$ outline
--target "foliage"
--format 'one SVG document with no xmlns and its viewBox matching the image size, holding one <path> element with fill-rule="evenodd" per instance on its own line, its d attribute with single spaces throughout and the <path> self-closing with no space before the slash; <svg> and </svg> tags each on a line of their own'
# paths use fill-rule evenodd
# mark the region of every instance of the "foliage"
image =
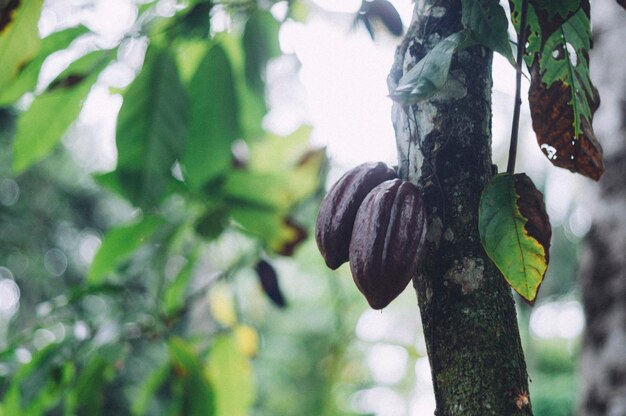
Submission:
<svg viewBox="0 0 626 416">
<path fill-rule="evenodd" d="M 599 98 L 589 76 L 589 50 L 591 46 L 590 5 L 588 0 L 575 0 L 563 2 L 530 2 L 523 29 L 521 8 L 524 0 L 510 0 L 511 20 L 518 31 L 523 30 L 524 38 L 529 41 L 525 44 L 526 62 L 530 70 L 531 85 L 529 97 L 533 126 L 542 150 L 553 164 L 598 180 L 603 172 L 602 151 L 591 128 L 593 115 L 599 104 Z M 444 85 L 448 77 L 450 62 L 453 53 L 475 44 L 480 44 L 501 54 L 514 63 L 508 40 L 508 26 L 502 6 L 495 0 L 463 1 L 463 30 L 441 40 L 409 71 L 400 80 L 391 97 L 404 105 L 410 105 L 431 96 Z M 468 40 L 451 42 L 461 36 Z"/>
<path fill-rule="evenodd" d="M 518 63 L 514 61 L 508 38 L 508 24 L 505 12 L 497 0 L 462 1 L 462 30 L 440 40 L 408 71 L 404 74 L 390 94 L 391 98 L 407 107 L 432 96 L 446 85 L 454 53 L 476 44 L 481 45 L 501 54 L 515 66 L 518 72 L 518 96 L 523 57 L 530 71 L 529 101 L 533 126 L 541 149 L 553 164 L 598 180 L 603 172 L 602 150 L 592 130 L 592 117 L 599 104 L 598 92 L 591 82 L 589 71 L 589 51 L 591 47 L 590 4 L 588 0 L 571 0 L 560 2 L 540 2 L 528 0 L 509 0 L 511 22 L 518 32 Z M 508 172 L 509 176 L 496 176 L 485 189 L 479 213 L 481 238 L 485 250 L 501 271 L 509 284 L 529 302 L 533 302 L 547 266 L 549 241 L 540 244 L 523 230 L 528 219 L 516 209 L 510 210 L 517 204 L 525 204 L 525 196 L 514 193 L 513 182 L 520 103 L 516 103 Z M 548 230 L 550 226 L 544 211 L 546 221 L 540 220 L 535 228 Z M 518 202 L 512 204 L 514 194 Z M 538 258 L 537 262 L 528 260 Z"/>
<path fill-rule="evenodd" d="M 278 31 L 281 23 L 268 12 L 272 2 L 216 3 L 199 0 L 181 4 L 173 14 L 162 15 L 157 1 L 138 6 L 134 25 L 114 46 L 93 44 L 46 85 L 38 85 L 41 69 L 49 57 L 95 35 L 83 25 L 64 29 L 40 39 L 37 28 L 43 2 L 14 1 L 3 7 L 0 23 L 0 56 L 7 69 L 0 77 L 0 106 L 21 108 L 1 111 L 15 121 L 11 163 L 23 198 L 6 211 L 14 226 L 5 221 L 0 263 L 11 265 L 23 293 L 7 341 L 1 344 L 0 414 L 187 414 L 244 415 L 256 404 L 257 390 L 252 359 L 258 349 L 258 332 L 241 312 L 238 275 L 260 263 L 271 267 L 278 255 L 294 255 L 312 222 L 305 215 L 322 185 L 325 151 L 308 146 L 309 127 L 304 125 L 286 138 L 264 131 L 266 65 L 279 54 Z M 117 165 L 113 171 L 92 175 L 99 187 L 74 168 L 68 154 L 58 147 L 66 133 L 72 130 L 91 90 L 102 83 L 101 73 L 124 60 L 130 43 L 148 45 L 143 61 L 131 85 L 115 92 L 124 96 L 116 128 Z M 18 233 L 10 237 L 11 230 L 33 218 L 41 218 L 43 229 L 22 225 L 36 236 L 43 234 L 59 241 L 29 241 Z M 16 256 L 37 257 L 38 245 L 47 253 L 41 264 L 18 267 Z M 212 28 L 216 8 L 233 24 L 233 30 L 218 32 Z M 275 297 L 280 291 L 280 279 L 275 273 L 270 284 L 264 278 L 256 285 Z M 73 192 L 82 205 L 57 207 L 65 192 Z M 25 277 L 51 274 L 61 281 L 53 287 Z M 22 201 L 31 186 L 33 198 L 44 187 L 40 205 L 27 205 Z M 80 244 L 92 247 L 75 268 Z M 59 224 L 65 224 L 72 234 L 59 237 Z M 204 310 L 201 323 L 194 316 Z M 233 146 L 247 151 L 234 154 Z M 92 221 L 98 214 L 107 220 Z"/>
<path fill-rule="evenodd" d="M 493 178 L 484 190 L 481 198 L 479 210 L 479 227 L 482 243 L 487 253 L 498 267 L 507 281 L 526 301 L 533 303 L 544 277 L 548 265 L 551 229 L 543 203 L 543 197 L 534 187 L 531 180 L 524 174 L 511 175 L 504 173 Z"/>
<path fill-rule="evenodd" d="M 599 104 L 599 96 L 591 81 L 589 71 L 589 52 L 591 48 L 590 5 L 588 0 L 532 3 L 528 7 L 528 31 L 534 35 L 526 51 L 526 62 L 530 68 L 531 82 L 529 101 L 534 128 L 541 149 L 553 164 L 598 180 L 604 171 L 601 148 L 592 129 L 593 115 Z M 512 19 L 519 29 L 519 12 L 521 1 L 511 1 Z"/>
<path fill-rule="evenodd" d="M 362 368 L 362 348 L 350 352 L 355 314 L 340 282 L 327 276 L 313 259 L 311 240 L 305 240 L 325 166 L 325 151 L 308 147 L 309 126 L 303 126 L 284 138 L 264 131 L 262 122 L 267 109 L 264 93 L 266 64 L 280 53 L 277 42 L 280 23 L 269 11 L 272 2 L 190 0 L 170 14 L 161 14 L 154 1 L 141 2 L 133 27 L 112 46 L 94 45 L 46 85 L 39 84 L 43 64 L 56 52 L 66 50 L 95 34 L 81 24 L 38 38 L 37 27 L 42 1 L 9 1 L 0 15 L 0 61 L 10 70 L 0 73 L 0 172 L 3 189 L 17 189 L 18 197 L 3 200 L 0 209 L 0 266 L 0 283 L 15 279 L 21 291 L 19 308 L 0 310 L 0 369 L 0 414 L 219 414 L 334 414 L 348 412 L 337 397 L 346 402 L 351 391 L 370 387 Z M 77 118 L 92 88 L 103 85 L 101 73 L 124 61 L 130 44 L 147 45 L 144 61 L 131 85 L 110 91 L 124 96 L 116 133 L 117 165 L 113 171 L 86 177 L 61 144 L 66 133 L 77 131 Z M 445 83 L 454 51 L 475 43 L 491 42 L 506 55 L 500 21 L 482 25 L 485 17 L 502 15 L 487 0 L 465 18 L 467 30 L 443 43 L 421 68 L 433 77 L 411 97 L 426 97 Z M 380 18 L 392 34 L 402 28 L 390 10 L 371 8 L 368 18 Z M 315 282 L 305 299 L 284 288 L 302 286 L 304 281 Z M 226 16 L 231 31 L 215 31 L 214 11 Z M 289 0 L 288 16 L 302 15 L 303 3 Z M 267 297 L 278 305 L 288 304 L 288 314 L 269 305 Z M 402 345 L 414 359 L 421 358 L 412 345 Z M 294 255 L 301 266 L 297 268 L 281 255 Z M 405 378 L 407 392 L 412 386 L 412 374 Z M 367 3 L 387 5 L 386 0 Z M 337 394 L 336 383 L 344 383 Z"/>
</svg>

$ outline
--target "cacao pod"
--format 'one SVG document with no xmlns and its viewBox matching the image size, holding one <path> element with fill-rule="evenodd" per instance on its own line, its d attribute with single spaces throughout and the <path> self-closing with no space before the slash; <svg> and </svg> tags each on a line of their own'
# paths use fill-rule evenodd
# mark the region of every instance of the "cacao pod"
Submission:
<svg viewBox="0 0 626 416">
<path fill-rule="evenodd" d="M 349 260 L 354 281 L 373 309 L 381 309 L 385 307 L 403 291 L 416 273 L 427 230 L 425 209 L 420 192 L 413 184 L 396 178 L 382 183 L 373 189 L 364 200 L 357 213 L 353 229 L 349 251 Z"/>
<path fill-rule="evenodd" d="M 396 177 L 395 171 L 381 162 L 367 162 L 352 169 L 342 176 L 331 188 L 322 201 L 316 223 L 315 236 L 318 247 L 328 267 L 334 270 L 347 261 L 351 235 L 355 217 L 360 205 L 368 193 L 376 186 L 385 181 Z"/>
</svg>

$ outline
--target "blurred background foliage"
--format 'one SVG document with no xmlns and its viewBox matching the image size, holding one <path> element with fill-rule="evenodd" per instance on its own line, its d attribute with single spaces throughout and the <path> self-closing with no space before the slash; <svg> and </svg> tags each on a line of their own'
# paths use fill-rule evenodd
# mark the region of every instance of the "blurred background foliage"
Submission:
<svg viewBox="0 0 626 416">
<path fill-rule="evenodd" d="M 413 293 L 409 289 L 382 314 L 369 310 L 354 288 L 346 266 L 333 273 L 325 268 L 310 235 L 329 167 L 324 149 L 310 145 L 311 126 L 303 124 L 284 135 L 270 131 L 264 122 L 269 111 L 267 63 L 282 58 L 297 76 L 297 56 L 280 51 L 279 32 L 284 22 L 303 22 L 315 12 L 331 20 L 347 13 L 329 13 L 316 2 L 300 0 L 129 1 L 124 29 L 112 34 L 102 28 L 121 22 L 105 21 L 97 14 L 105 1 L 1 1 L 0 36 L 0 252 L 0 415 L 281 415 L 420 414 L 433 407 L 430 375 Z M 576 255 L 581 235 L 571 232 L 570 212 L 555 228 L 551 268 L 534 311 L 520 304 L 520 316 L 532 381 L 533 406 L 537 415 L 570 415 L 575 398 L 575 358 L 582 319 L 575 293 Z M 390 2 L 365 2 L 346 19 L 355 31 L 364 28 L 371 38 L 401 34 L 402 23 Z M 81 119 L 88 97 L 105 93 L 119 100 L 114 149 L 108 149 Z"/>
</svg>

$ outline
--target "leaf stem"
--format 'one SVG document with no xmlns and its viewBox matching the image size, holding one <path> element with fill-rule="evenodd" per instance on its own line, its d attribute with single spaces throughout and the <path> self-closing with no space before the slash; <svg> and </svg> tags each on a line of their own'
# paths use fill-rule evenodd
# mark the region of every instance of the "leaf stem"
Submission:
<svg viewBox="0 0 626 416">
<path fill-rule="evenodd" d="M 517 65 L 516 78 L 516 90 L 513 115 L 511 136 L 507 167 L 507 173 L 512 174 L 514 173 L 516 160 L 518 136 L 520 112 L 521 106 L 521 82 L 523 62 L 523 58 L 526 40 L 526 27 L 528 4 L 528 0 L 522 0 L 522 5 L 520 27 L 517 46 L 517 56 L 516 61 Z"/>
</svg>

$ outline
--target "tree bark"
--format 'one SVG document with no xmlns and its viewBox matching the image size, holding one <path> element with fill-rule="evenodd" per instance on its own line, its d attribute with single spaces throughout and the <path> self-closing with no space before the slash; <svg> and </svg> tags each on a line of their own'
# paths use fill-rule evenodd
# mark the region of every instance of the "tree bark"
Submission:
<svg viewBox="0 0 626 416">
<path fill-rule="evenodd" d="M 580 278 L 582 297 L 586 318 L 586 327 L 581 354 L 580 373 L 582 399 L 577 414 L 587 416 L 620 416 L 626 414 L 626 88 L 626 74 L 623 69 L 624 58 L 625 12 L 613 1 L 600 1 L 593 4 L 594 30 L 594 47 L 591 58 L 593 77 L 602 97 L 602 104 L 597 113 L 595 127 L 605 151 L 605 173 L 600 182 L 600 191 L 587 197 L 585 201 L 594 201 L 592 214 L 593 224 L 587 236 L 581 261 Z"/>
<path fill-rule="evenodd" d="M 518 330 L 515 307 L 510 289 L 497 269 L 483 251 L 478 232 L 478 205 L 482 190 L 494 173 L 491 161 L 491 52 L 485 48 L 478 46 L 456 53 L 453 59 L 450 76 L 444 88 L 431 98 L 406 108 L 395 103 L 391 114 L 396 134 L 400 176 L 422 186 L 428 208 L 429 227 L 426 258 L 414 280 L 432 373 L 438 416 L 532 415 L 531 404 L 523 400 L 528 391 L 528 377 Z M 417 62 L 440 40 L 461 29 L 461 0 L 424 0 L 416 3 L 412 24 L 398 50 L 388 81 L 390 91 L 396 86 L 400 77 Z"/>
</svg>

